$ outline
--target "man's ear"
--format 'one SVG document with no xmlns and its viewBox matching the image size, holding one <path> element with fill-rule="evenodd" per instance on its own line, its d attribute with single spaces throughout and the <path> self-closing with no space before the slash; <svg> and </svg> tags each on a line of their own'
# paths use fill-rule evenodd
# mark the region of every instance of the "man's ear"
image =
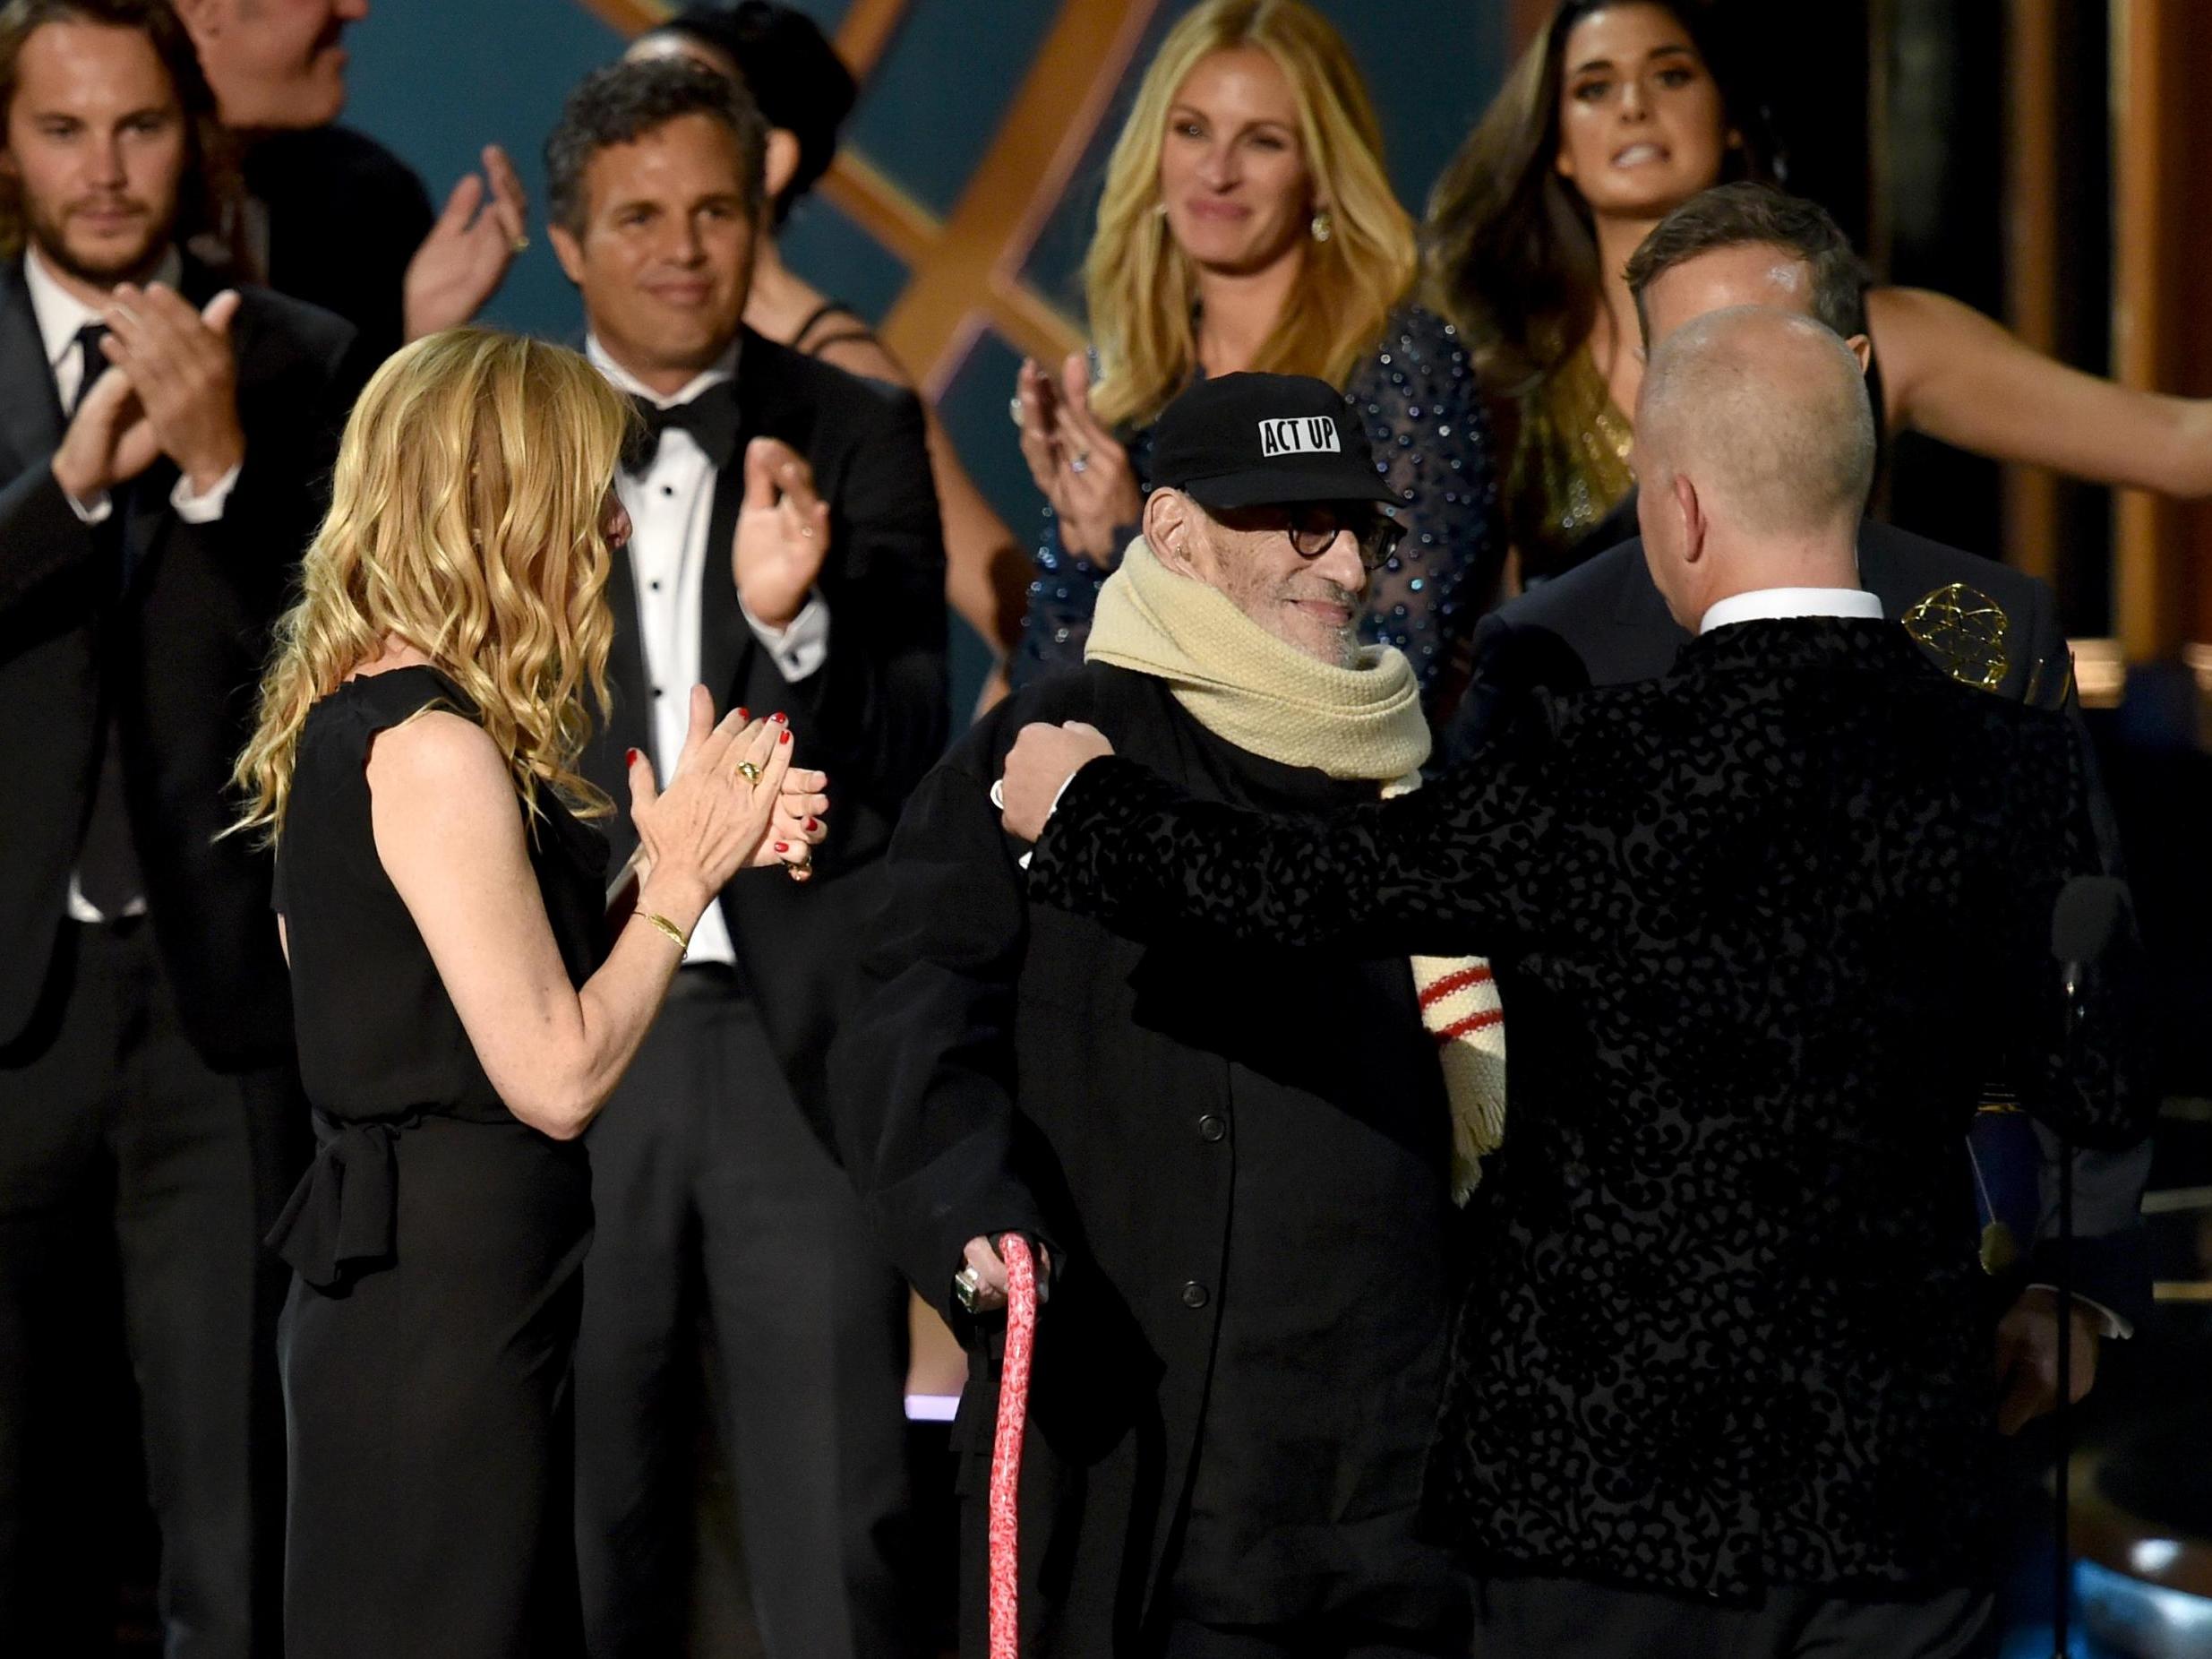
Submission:
<svg viewBox="0 0 2212 1659">
<path fill-rule="evenodd" d="M 1199 574 L 1195 562 L 1196 533 L 1196 510 L 1187 498 L 1170 487 L 1154 490 L 1146 502 L 1142 520 L 1143 532 L 1153 553 L 1163 566 L 1179 574 L 1195 577 Z"/>
<path fill-rule="evenodd" d="M 220 33 L 222 0 L 173 0 L 173 9 L 195 46 Z"/>
<path fill-rule="evenodd" d="M 801 159 L 801 142 L 794 133 L 784 128 L 771 128 L 768 133 L 765 156 L 765 195 L 771 203 L 782 194 L 797 171 Z"/>
<path fill-rule="evenodd" d="M 1871 340 L 1867 334 L 1858 333 L 1848 338 L 1845 342 L 1857 360 L 1863 375 L 1871 368 Z"/>
<path fill-rule="evenodd" d="M 1678 517 L 1682 537 L 1681 547 L 1684 563 L 1694 564 L 1702 558 L 1709 526 L 1696 486 L 1687 476 L 1676 472 L 1670 480 L 1671 506 Z"/>
<path fill-rule="evenodd" d="M 557 224 L 548 226 L 549 237 L 560 265 L 572 284 L 581 288 L 583 279 L 584 261 L 579 240 L 567 227 Z"/>
</svg>

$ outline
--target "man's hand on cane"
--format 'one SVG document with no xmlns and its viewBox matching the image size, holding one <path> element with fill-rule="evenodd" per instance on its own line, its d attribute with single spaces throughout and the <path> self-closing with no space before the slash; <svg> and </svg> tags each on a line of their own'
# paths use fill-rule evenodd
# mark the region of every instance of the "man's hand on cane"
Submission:
<svg viewBox="0 0 2212 1659">
<path fill-rule="evenodd" d="M 965 1266 L 953 1278 L 961 1305 L 969 1312 L 978 1314 L 1003 1311 L 1007 1305 L 1009 1288 L 1008 1272 L 996 1248 L 996 1237 L 978 1236 L 968 1242 L 964 1251 Z M 1041 1304 L 1049 1300 L 1051 1265 L 1048 1251 L 1041 1243 L 1034 1245 L 1038 1269 L 1038 1300 Z"/>
</svg>

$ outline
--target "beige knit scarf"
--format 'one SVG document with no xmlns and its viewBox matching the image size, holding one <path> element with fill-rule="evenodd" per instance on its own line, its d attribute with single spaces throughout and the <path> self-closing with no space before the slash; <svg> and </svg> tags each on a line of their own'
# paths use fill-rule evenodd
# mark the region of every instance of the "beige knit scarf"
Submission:
<svg viewBox="0 0 2212 1659">
<path fill-rule="evenodd" d="M 1210 732 L 1241 749 L 1282 764 L 1319 769 L 1333 778 L 1373 781 L 1390 795 L 1418 788 L 1431 742 L 1413 670 L 1402 654 L 1388 647 L 1364 646 L 1350 669 L 1317 662 L 1257 626 L 1222 593 L 1162 566 L 1140 535 L 1100 592 L 1085 656 L 1166 682 L 1179 704 Z M 1463 1204 L 1479 1179 L 1479 1159 L 1499 1144 L 1504 1124 L 1505 1038 L 1499 1003 L 1488 964 L 1479 958 L 1411 958 L 1425 1025 L 1436 1040 L 1453 1115 L 1453 1195 Z"/>
</svg>

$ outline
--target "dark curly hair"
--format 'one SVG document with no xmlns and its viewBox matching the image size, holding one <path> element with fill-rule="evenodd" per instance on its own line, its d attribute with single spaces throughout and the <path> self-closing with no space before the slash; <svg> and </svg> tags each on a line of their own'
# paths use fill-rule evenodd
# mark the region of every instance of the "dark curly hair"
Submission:
<svg viewBox="0 0 2212 1659">
<path fill-rule="evenodd" d="M 1505 399 L 1522 395 L 1566 361 L 1590 332 L 1602 288 L 1590 212 L 1574 186 L 1556 171 L 1565 43 L 1578 23 L 1628 0 L 1561 0 L 1547 30 L 1530 47 L 1480 122 L 1470 133 L 1433 189 L 1424 227 L 1429 303 L 1466 333 L 1487 392 Z M 1650 0 L 1679 21 L 1719 90 L 1726 121 L 1743 141 L 1728 153 L 1725 177 L 1773 180 L 1780 176 L 1765 107 L 1748 87 L 1732 34 L 1702 0 Z"/>
<path fill-rule="evenodd" d="M 170 239 L 179 243 L 210 236 L 236 265 L 243 266 L 232 242 L 242 217 L 236 210 L 242 197 L 236 148 L 219 119 L 217 100 L 203 74 L 193 45 L 167 0 L 9 0 L 0 10 L 0 139 L 2 142 L 19 85 L 21 54 L 39 29 L 55 24 L 77 23 L 138 31 L 148 39 L 171 82 L 187 127 L 189 149 Z M 29 236 L 20 184 L 11 174 L 0 173 L 0 259 L 21 255 Z"/>
<path fill-rule="evenodd" d="M 730 60 L 751 93 L 768 128 L 790 131 L 800 145 L 797 168 L 774 202 L 774 223 L 780 228 L 793 208 L 828 169 L 837 152 L 840 129 L 854 106 L 858 90 L 855 80 L 814 20 L 796 8 L 770 0 L 741 0 L 735 4 L 697 4 L 685 7 L 650 33 L 682 35 Z"/>
<path fill-rule="evenodd" d="M 582 234 L 587 211 L 586 177 L 591 162 L 602 150 L 637 141 L 684 116 L 701 114 L 724 125 L 737 142 L 744 203 L 749 216 L 757 215 L 765 192 L 766 122 L 743 85 L 694 62 L 673 57 L 613 64 L 590 73 L 570 94 L 544 150 L 551 219 L 575 234 Z"/>
</svg>

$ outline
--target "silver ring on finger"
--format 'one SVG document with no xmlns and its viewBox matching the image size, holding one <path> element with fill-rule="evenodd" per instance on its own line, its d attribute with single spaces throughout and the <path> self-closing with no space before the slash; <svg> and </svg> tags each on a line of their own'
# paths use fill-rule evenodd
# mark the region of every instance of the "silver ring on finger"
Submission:
<svg viewBox="0 0 2212 1659">
<path fill-rule="evenodd" d="M 1017 392 L 1009 399 L 1009 413 L 1012 422 L 1017 429 L 1025 429 L 1025 419 L 1021 397 Z"/>
<path fill-rule="evenodd" d="M 1080 475 L 1087 472 L 1090 463 L 1089 451 L 1084 451 L 1076 453 L 1067 463 L 1069 471 L 1074 474 Z"/>
</svg>

